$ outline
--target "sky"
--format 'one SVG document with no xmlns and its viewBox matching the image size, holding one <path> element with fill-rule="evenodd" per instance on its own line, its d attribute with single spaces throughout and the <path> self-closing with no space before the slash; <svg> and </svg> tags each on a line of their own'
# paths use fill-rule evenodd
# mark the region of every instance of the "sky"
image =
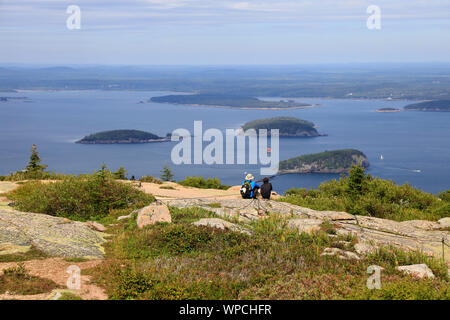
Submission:
<svg viewBox="0 0 450 320">
<path fill-rule="evenodd" d="M 371 62 L 450 62 L 450 0 L 210 0 L 0 0 L 0 64 L 64 64 L 69 65 L 90 64 L 149 65 L 248 64 L 291 64 Z M 81 11 L 80 29 L 68 30 L 66 22 L 70 15 L 66 12 L 69 5 L 77 5 Z M 380 7 L 381 29 L 369 29 L 366 23 L 371 13 L 367 13 L 367 9 L 371 4 Z"/>
</svg>

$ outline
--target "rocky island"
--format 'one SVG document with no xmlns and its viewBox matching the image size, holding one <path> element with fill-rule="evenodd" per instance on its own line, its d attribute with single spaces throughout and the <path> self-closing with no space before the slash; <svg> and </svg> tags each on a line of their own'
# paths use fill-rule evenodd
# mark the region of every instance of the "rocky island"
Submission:
<svg viewBox="0 0 450 320">
<path fill-rule="evenodd" d="M 261 100 L 255 97 L 239 95 L 221 94 L 190 94 L 186 95 L 172 95 L 153 97 L 148 101 L 162 103 L 178 104 L 196 106 L 201 106 L 220 107 L 242 109 L 257 109 L 261 110 L 280 109 L 297 109 L 311 107 L 315 107 L 315 105 L 295 102 L 294 100 L 269 101 Z"/>
<path fill-rule="evenodd" d="M 304 155 L 279 162 L 279 174 L 298 173 L 346 173 L 353 167 L 351 166 L 359 165 L 365 168 L 369 167 L 369 162 L 366 156 L 361 151 L 353 149 L 343 149 L 341 150 L 327 151 L 319 153 Z"/>
<path fill-rule="evenodd" d="M 420 103 L 410 104 L 404 107 L 405 112 L 406 111 L 419 111 L 440 112 L 450 112 L 450 100 L 434 100 L 430 101 L 426 101 Z"/>
<path fill-rule="evenodd" d="M 131 144 L 142 143 L 161 142 L 170 141 L 170 133 L 165 137 L 160 137 L 154 134 L 142 131 L 136 130 L 113 130 L 111 131 L 106 131 L 100 132 L 86 136 L 82 139 L 75 142 L 81 144 Z"/>
<path fill-rule="evenodd" d="M 244 124 L 241 129 L 245 131 L 249 129 L 255 129 L 258 133 L 258 130 L 263 129 L 267 129 L 270 136 L 270 129 L 279 129 L 279 136 L 290 137 L 313 137 L 322 136 L 318 132 L 314 123 L 308 121 L 293 117 L 278 117 L 272 118 L 262 119 L 251 121 Z"/>
</svg>

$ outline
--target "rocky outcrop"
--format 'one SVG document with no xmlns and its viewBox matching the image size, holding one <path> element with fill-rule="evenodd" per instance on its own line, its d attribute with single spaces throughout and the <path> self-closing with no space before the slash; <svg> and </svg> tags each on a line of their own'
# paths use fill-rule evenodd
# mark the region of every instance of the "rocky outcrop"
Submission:
<svg viewBox="0 0 450 320">
<path fill-rule="evenodd" d="M 152 225 L 156 223 L 163 222 L 172 223 L 170 212 L 167 206 L 159 202 L 155 202 L 150 205 L 139 210 L 137 218 L 137 225 L 139 229 L 140 229 L 148 225 Z"/>
<path fill-rule="evenodd" d="M 206 226 L 220 229 L 225 230 L 229 230 L 245 234 L 251 235 L 251 233 L 248 229 L 244 228 L 239 225 L 217 218 L 203 218 L 198 221 L 194 222 L 193 221 L 193 225 L 200 226 Z"/>
<path fill-rule="evenodd" d="M 320 230 L 321 228 L 320 226 L 323 222 L 323 220 L 317 219 L 293 219 L 288 221 L 288 227 L 296 230 L 300 233 L 304 232 L 307 233 L 312 233 Z"/>
<path fill-rule="evenodd" d="M 6 251 L 13 249 L 17 254 L 21 249 L 24 250 L 33 246 L 51 256 L 69 257 L 98 258 L 102 258 L 104 254 L 104 250 L 102 244 L 106 241 L 103 233 L 93 230 L 83 222 L 75 222 L 64 218 L 60 218 L 42 214 L 20 212 L 10 209 L 0 209 L 0 243 Z"/>
</svg>

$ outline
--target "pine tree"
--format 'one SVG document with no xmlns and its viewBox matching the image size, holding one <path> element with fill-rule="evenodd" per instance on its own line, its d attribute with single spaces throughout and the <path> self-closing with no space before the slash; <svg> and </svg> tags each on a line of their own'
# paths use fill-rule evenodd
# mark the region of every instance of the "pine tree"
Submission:
<svg viewBox="0 0 450 320">
<path fill-rule="evenodd" d="M 365 180 L 364 168 L 360 166 L 353 166 L 349 173 L 348 182 L 348 188 L 350 195 L 355 196 L 360 196 L 362 193 Z"/>
<path fill-rule="evenodd" d="M 162 175 L 160 176 L 161 180 L 166 181 L 173 181 L 173 177 L 174 177 L 172 172 L 169 167 L 167 161 L 164 167 L 161 171 Z"/>
<path fill-rule="evenodd" d="M 97 170 L 97 176 L 101 181 L 103 185 L 109 178 L 110 176 L 110 171 L 109 171 L 104 163 L 102 163 L 102 166 L 100 170 Z"/>
<path fill-rule="evenodd" d="M 128 171 L 121 166 L 117 171 L 113 172 L 113 177 L 116 179 L 123 180 L 127 180 L 126 176 L 128 175 Z"/>
<path fill-rule="evenodd" d="M 26 173 L 29 173 L 33 174 L 42 173 L 47 167 L 47 165 L 40 165 L 41 159 L 38 154 L 36 145 L 34 144 L 33 144 L 31 149 L 31 153 L 29 162 L 26 168 Z"/>
</svg>

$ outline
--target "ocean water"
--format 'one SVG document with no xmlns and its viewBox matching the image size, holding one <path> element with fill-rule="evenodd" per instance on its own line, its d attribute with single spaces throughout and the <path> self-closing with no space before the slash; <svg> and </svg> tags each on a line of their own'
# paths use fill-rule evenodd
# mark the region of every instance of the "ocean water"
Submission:
<svg viewBox="0 0 450 320">
<path fill-rule="evenodd" d="M 189 175 L 200 175 L 206 177 L 217 177 L 226 184 L 238 185 L 247 171 L 259 177 L 259 167 L 236 165 L 175 165 L 171 163 L 170 154 L 175 142 L 125 145 L 83 145 L 73 143 L 84 136 L 98 131 L 120 129 L 137 129 L 163 135 L 177 128 L 185 128 L 193 132 L 194 120 L 203 120 L 203 128 L 236 129 L 249 120 L 279 116 L 292 116 L 315 122 L 319 132 L 329 136 L 310 138 L 280 138 L 280 160 L 304 154 L 346 148 L 357 148 L 366 154 L 371 164 L 368 173 L 381 178 L 393 180 L 400 184 L 407 182 L 418 188 L 435 193 L 450 188 L 450 113 L 417 112 L 377 113 L 376 109 L 383 107 L 403 107 L 409 101 L 314 99 L 299 98 L 294 100 L 321 105 L 317 108 L 290 110 L 242 110 L 149 103 L 138 103 L 154 96 L 169 94 L 168 92 L 86 91 L 31 91 L 15 93 L 2 93 L 1 96 L 27 96 L 32 102 L 16 100 L 0 103 L 0 174 L 4 175 L 26 167 L 32 143 L 37 144 L 43 162 L 53 171 L 63 173 L 88 173 L 98 169 L 103 162 L 113 170 L 123 165 L 130 174 L 139 177 L 147 174 L 159 176 L 162 167 L 168 161 L 177 181 Z M 293 174 L 276 177 L 272 182 L 277 191 L 282 192 L 291 187 L 316 187 L 323 181 L 340 177 L 333 174 Z"/>
</svg>

